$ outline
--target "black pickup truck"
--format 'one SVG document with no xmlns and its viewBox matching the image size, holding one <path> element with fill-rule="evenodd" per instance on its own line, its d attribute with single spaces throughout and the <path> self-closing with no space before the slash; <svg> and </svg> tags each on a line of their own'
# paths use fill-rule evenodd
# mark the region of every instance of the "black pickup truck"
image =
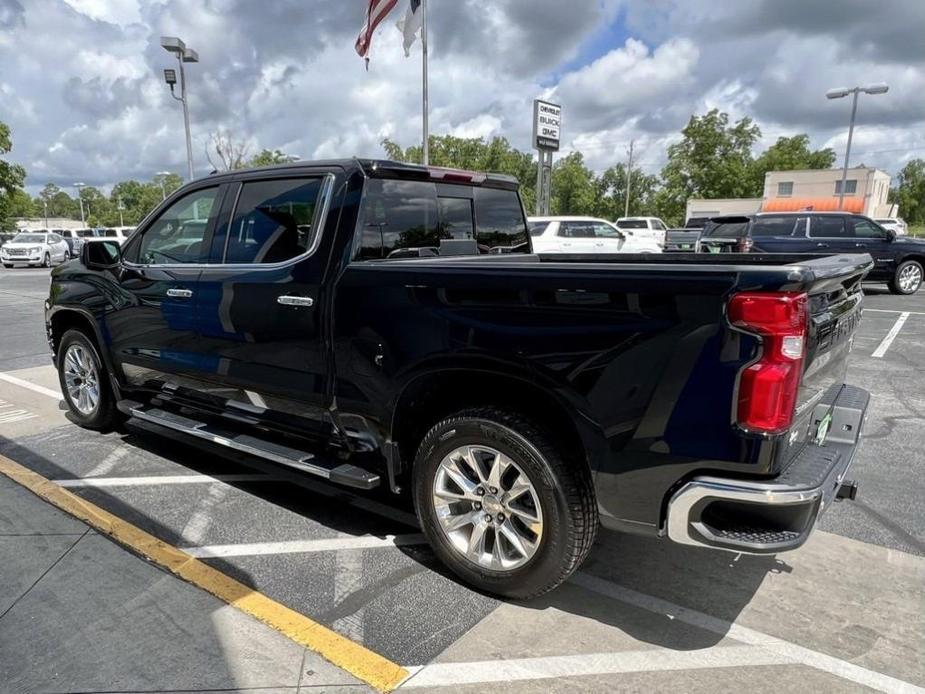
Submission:
<svg viewBox="0 0 925 694">
<path fill-rule="evenodd" d="M 128 417 L 151 430 L 251 455 L 353 488 L 409 489 L 422 527 L 439 558 L 462 578 L 486 591 L 522 598 L 540 594 L 565 580 L 588 554 L 599 526 L 737 552 L 774 553 L 803 544 L 819 515 L 836 498 L 853 497 L 857 486 L 846 478 L 867 408 L 868 393 L 845 383 L 846 360 L 862 308 L 861 280 L 873 264 L 866 253 L 808 259 L 784 254 L 534 256 L 514 179 L 365 159 L 295 164 L 216 175 L 190 183 L 170 196 L 124 243 L 89 241 L 78 259 L 54 269 L 46 313 L 48 338 L 72 420 L 102 430 Z"/>
</svg>

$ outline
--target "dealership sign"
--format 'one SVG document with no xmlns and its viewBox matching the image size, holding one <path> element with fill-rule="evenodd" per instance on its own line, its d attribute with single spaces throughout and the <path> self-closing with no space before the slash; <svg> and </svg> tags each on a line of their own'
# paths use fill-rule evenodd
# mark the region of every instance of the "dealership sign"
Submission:
<svg viewBox="0 0 925 694">
<path fill-rule="evenodd" d="M 561 106 L 537 99 L 534 103 L 534 146 L 539 149 L 558 151 L 560 143 L 561 111 Z"/>
</svg>

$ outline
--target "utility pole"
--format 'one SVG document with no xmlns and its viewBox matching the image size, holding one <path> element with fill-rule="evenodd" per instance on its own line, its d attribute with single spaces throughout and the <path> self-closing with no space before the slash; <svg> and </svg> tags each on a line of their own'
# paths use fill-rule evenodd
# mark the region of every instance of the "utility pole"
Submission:
<svg viewBox="0 0 925 694">
<path fill-rule="evenodd" d="M 80 207 L 81 221 L 82 227 L 86 227 L 86 222 L 84 212 L 82 197 L 82 188 L 86 186 L 86 184 L 82 182 L 72 184 L 77 189 L 78 193 L 78 199 Z M 89 215 L 89 209 L 88 212 Z"/>
<path fill-rule="evenodd" d="M 628 152 L 628 163 L 626 171 L 626 189 L 625 202 L 624 217 L 629 216 L 629 207 L 630 197 L 631 181 L 633 162 L 634 144 L 634 140 L 631 141 Z"/>
<path fill-rule="evenodd" d="M 123 214 L 124 207 L 121 195 L 118 198 L 117 210 L 118 209 L 120 217 L 120 227 L 124 227 Z"/>
</svg>

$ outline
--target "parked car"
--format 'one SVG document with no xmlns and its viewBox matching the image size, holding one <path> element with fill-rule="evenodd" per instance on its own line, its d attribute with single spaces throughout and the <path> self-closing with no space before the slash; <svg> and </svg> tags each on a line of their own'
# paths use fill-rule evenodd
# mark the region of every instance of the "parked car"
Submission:
<svg viewBox="0 0 925 694">
<path fill-rule="evenodd" d="M 618 229 L 614 224 L 605 220 L 591 217 L 567 216 L 556 217 L 529 217 L 528 222 L 533 250 L 537 253 L 659 253 L 663 250 L 658 244 L 648 238 L 638 237 L 634 233 Z"/>
<path fill-rule="evenodd" d="M 69 254 L 73 257 L 79 256 L 83 241 L 83 237 L 78 233 L 85 230 L 71 229 L 56 229 L 52 231 L 63 237 L 68 245 Z"/>
<path fill-rule="evenodd" d="M 796 212 L 792 213 L 762 213 L 746 216 L 714 217 L 704 230 L 701 239 L 702 250 L 712 252 L 824 253 L 866 252 L 872 256 L 875 263 L 866 280 L 886 283 L 891 292 L 898 294 L 912 294 L 918 291 L 923 281 L 925 262 L 925 240 L 897 236 L 895 231 L 885 229 L 868 217 L 840 212 Z"/>
<path fill-rule="evenodd" d="M 776 553 L 802 545 L 822 512 L 857 489 L 848 477 L 868 403 L 868 393 L 845 383 L 847 356 L 862 310 L 861 280 L 873 263 L 866 253 L 832 257 L 708 255 L 533 254 L 515 178 L 353 158 L 228 172 L 193 181 L 156 209 L 123 247 L 111 240 L 86 242 L 80 261 L 54 269 L 46 310 L 47 333 L 67 407 L 76 424 L 104 430 L 125 415 L 134 427 L 270 461 L 348 487 L 410 492 L 424 533 L 440 559 L 463 579 L 485 591 L 520 598 L 538 595 L 563 582 L 590 552 L 599 525 L 680 543 L 747 553 Z M 423 248 L 429 253 L 398 257 L 395 250 Z"/>
<path fill-rule="evenodd" d="M 0 249 L 0 260 L 5 268 L 11 268 L 19 264 L 49 267 L 54 263 L 62 263 L 71 258 L 67 243 L 60 235 L 50 232 L 24 232 L 17 235 Z"/>
<path fill-rule="evenodd" d="M 0 248 L 2 248 L 5 244 L 11 240 L 16 236 L 16 232 L 0 232 Z"/>
<path fill-rule="evenodd" d="M 108 228 L 99 228 L 94 230 L 94 237 L 100 239 L 105 239 L 118 241 L 121 244 L 125 242 L 129 235 L 125 230 L 125 227 L 112 227 Z"/>
<path fill-rule="evenodd" d="M 702 229 L 694 227 L 686 227 L 682 228 L 674 228 L 666 230 L 665 252 L 700 252 L 700 240 Z"/>
<path fill-rule="evenodd" d="M 650 239 L 656 242 L 661 247 L 665 247 L 667 226 L 660 218 L 654 217 L 623 217 L 616 220 L 616 226 L 623 231 L 630 231 L 637 237 Z"/>
<path fill-rule="evenodd" d="M 907 231 L 907 227 L 903 221 L 897 218 L 880 218 L 873 220 L 878 224 L 885 229 L 894 231 L 898 235 L 906 235 Z"/>
</svg>

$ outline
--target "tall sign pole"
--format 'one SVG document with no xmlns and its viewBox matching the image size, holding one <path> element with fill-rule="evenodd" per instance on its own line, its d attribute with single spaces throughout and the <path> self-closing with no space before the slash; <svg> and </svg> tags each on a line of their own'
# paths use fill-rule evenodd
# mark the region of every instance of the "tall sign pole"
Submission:
<svg viewBox="0 0 925 694">
<path fill-rule="evenodd" d="M 550 208 L 550 187 L 552 171 L 552 161 L 553 153 L 559 149 L 561 128 L 561 106 L 538 99 L 534 101 L 533 135 L 534 145 L 538 152 L 538 160 L 536 198 L 536 215 L 548 215 Z"/>
<path fill-rule="evenodd" d="M 633 162 L 634 140 L 631 140 L 628 155 L 628 163 L 626 171 L 626 189 L 624 217 L 629 216 L 629 207 L 631 184 Z"/>
</svg>

